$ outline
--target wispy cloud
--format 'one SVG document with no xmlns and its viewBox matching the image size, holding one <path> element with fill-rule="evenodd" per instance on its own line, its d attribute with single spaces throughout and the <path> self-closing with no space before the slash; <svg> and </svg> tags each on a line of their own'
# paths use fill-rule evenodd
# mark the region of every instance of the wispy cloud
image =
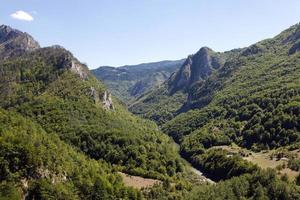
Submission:
<svg viewBox="0 0 300 200">
<path fill-rule="evenodd" d="M 30 14 L 24 11 L 20 10 L 21 11 L 16 11 L 16 12 L 11 14 L 10 16 L 15 19 L 19 20 L 28 21 L 33 21 L 34 19 Z"/>
</svg>

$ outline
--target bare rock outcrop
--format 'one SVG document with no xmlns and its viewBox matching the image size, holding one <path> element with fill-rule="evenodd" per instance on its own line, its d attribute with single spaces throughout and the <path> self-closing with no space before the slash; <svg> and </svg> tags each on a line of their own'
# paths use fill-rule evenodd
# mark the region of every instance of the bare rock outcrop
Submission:
<svg viewBox="0 0 300 200">
<path fill-rule="evenodd" d="M 95 104 L 96 102 L 96 104 L 99 103 L 99 95 L 97 91 L 94 87 L 91 87 L 90 90 L 90 95 L 93 99 Z"/>
<path fill-rule="evenodd" d="M 188 57 L 180 69 L 172 75 L 168 81 L 168 83 L 171 93 L 187 88 L 189 88 L 196 82 L 207 79 L 212 73 L 215 70 L 219 69 L 224 63 L 220 53 L 215 52 L 209 48 L 207 47 L 203 47 L 195 54 Z"/>
<path fill-rule="evenodd" d="M 71 62 L 71 66 L 70 70 L 74 73 L 78 75 L 79 75 L 80 78 L 84 80 L 85 80 L 89 77 L 88 76 L 87 72 L 85 72 L 82 66 L 82 64 L 81 64 L 75 60 L 73 59 Z"/>
<path fill-rule="evenodd" d="M 106 91 L 105 91 L 102 98 L 102 104 L 104 109 L 109 110 L 114 110 L 114 106 L 113 105 L 111 93 L 110 93 Z"/>
<path fill-rule="evenodd" d="M 114 110 L 114 106 L 113 104 L 112 97 L 111 93 L 105 90 L 102 96 L 99 93 L 94 87 L 91 87 L 90 90 L 89 94 L 92 98 L 95 104 L 101 104 L 104 109 L 107 110 Z"/>
</svg>

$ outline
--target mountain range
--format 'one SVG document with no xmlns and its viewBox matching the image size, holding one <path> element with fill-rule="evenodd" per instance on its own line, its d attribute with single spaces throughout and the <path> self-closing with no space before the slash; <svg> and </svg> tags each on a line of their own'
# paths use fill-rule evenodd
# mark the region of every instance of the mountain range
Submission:
<svg viewBox="0 0 300 200">
<path fill-rule="evenodd" d="M 299 111 L 300 106 L 299 57 L 300 26 L 298 23 L 271 39 L 264 40 L 245 48 L 219 53 L 215 52 L 207 47 L 201 48 L 196 54 L 189 56 L 183 65 L 158 89 L 141 96 L 130 108 L 131 112 L 156 121 L 161 126 L 163 131 L 173 137 L 180 145 L 182 155 L 199 168 L 206 170 L 201 160 L 201 153 L 214 146 L 236 144 L 241 147 L 255 151 L 274 149 L 297 144 L 300 140 Z"/>
<path fill-rule="evenodd" d="M 300 199 L 300 78 L 300 24 L 296 24 L 273 38 L 264 40 L 247 47 L 223 52 L 216 52 L 208 47 L 202 47 L 199 51 L 183 60 L 167 61 L 115 68 L 105 67 L 90 71 L 87 66 L 74 57 L 71 52 L 60 46 L 41 47 L 30 35 L 5 25 L 0 26 L 0 199 L 160 199 L 164 200 L 191 199 L 284 199 L 291 200 Z M 120 174 L 127 174 L 126 178 L 133 181 L 137 178 L 150 178 L 157 183 L 146 188 L 131 187 Z"/>
<path fill-rule="evenodd" d="M 288 169 L 299 169 L 292 166 L 298 156 L 289 151 L 299 148 L 300 143 L 300 112 L 300 81 L 299 77 L 300 71 L 300 24 L 296 24 L 273 38 L 264 40 L 245 48 L 234 49 L 226 52 L 216 52 L 207 47 L 203 47 L 197 52 L 187 57 L 183 64 L 160 86 L 141 95 L 129 105 L 129 110 L 133 113 L 156 122 L 164 132 L 173 138 L 180 145 L 180 154 L 189 161 L 197 168 L 216 179 L 227 179 L 245 173 L 252 173 L 257 170 L 250 164 L 241 164 L 237 157 L 231 160 L 231 145 L 238 146 L 240 152 L 249 151 L 251 155 L 265 151 L 267 156 L 271 154 L 286 156 Z M 254 163 L 261 167 L 260 162 L 253 156 Z M 239 153 L 244 160 L 250 159 L 243 153 Z"/>
<path fill-rule="evenodd" d="M 184 61 L 184 59 L 180 60 L 174 61 L 163 61 L 159 62 L 147 63 L 136 65 L 129 65 L 118 67 L 111 67 L 107 66 L 99 67 L 98 69 L 92 70 L 92 73 L 108 87 L 114 95 L 128 105 L 138 97 L 143 94 L 150 90 L 155 88 L 162 84 L 173 72 L 179 68 Z"/>
<path fill-rule="evenodd" d="M 164 180 L 171 179 L 184 171 L 184 165 L 170 139 L 159 131 L 154 123 L 134 116 L 113 96 L 108 91 L 105 86 L 94 77 L 86 66 L 78 61 L 69 51 L 60 46 L 40 48 L 37 42 L 27 34 L 3 25 L 0 29 L 1 46 L 3 49 L 0 53 L 0 100 L 0 125 L 0 161 L 1 192 L 8 190 L 9 198 L 52 199 L 111 199 L 123 198 L 128 199 L 136 199 L 141 194 L 137 190 L 125 187 L 120 176 L 115 171 L 120 171 L 136 175 Z"/>
</svg>

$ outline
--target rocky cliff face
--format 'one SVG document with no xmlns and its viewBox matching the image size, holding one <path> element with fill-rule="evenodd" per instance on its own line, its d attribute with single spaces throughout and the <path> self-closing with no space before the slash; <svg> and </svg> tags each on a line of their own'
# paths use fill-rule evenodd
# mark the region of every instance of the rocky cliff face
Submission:
<svg viewBox="0 0 300 200">
<path fill-rule="evenodd" d="M 223 59 L 221 54 L 217 53 L 210 49 L 206 47 L 202 47 L 196 54 L 188 56 L 188 57 L 180 69 L 169 78 L 168 84 L 171 91 L 173 93 L 179 90 L 188 88 L 198 81 L 204 80 L 209 76 L 211 75 L 213 71 L 219 69 L 224 63 L 224 59 Z"/>
<path fill-rule="evenodd" d="M 39 43 L 34 40 L 29 34 L 13 29 L 10 27 L 5 25 L 1 25 L 0 28 L 0 59 L 5 59 L 12 56 L 17 56 L 27 51 L 32 51 L 37 49 L 41 47 L 40 46 Z"/>
</svg>

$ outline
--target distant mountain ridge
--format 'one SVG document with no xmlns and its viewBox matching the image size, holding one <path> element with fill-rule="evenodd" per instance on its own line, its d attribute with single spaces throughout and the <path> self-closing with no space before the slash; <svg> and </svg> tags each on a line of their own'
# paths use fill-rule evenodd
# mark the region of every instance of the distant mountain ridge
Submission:
<svg viewBox="0 0 300 200">
<path fill-rule="evenodd" d="M 287 55 L 290 56 L 300 51 L 300 44 L 299 40 L 300 36 L 300 25 L 298 24 L 284 31 L 274 38 L 265 40 L 262 41 L 245 48 L 235 49 L 221 53 L 215 52 L 207 47 L 203 47 L 195 54 L 188 56 L 183 65 L 157 90 L 150 91 L 146 94 L 141 96 L 134 102 L 130 106 L 130 111 L 156 121 L 160 124 L 164 123 L 180 113 L 185 112 L 191 109 L 206 107 L 214 98 L 214 94 L 223 88 L 229 77 L 234 75 L 235 71 L 239 70 L 238 66 L 241 66 L 246 58 L 250 60 L 263 55 L 267 55 L 272 53 L 279 54 L 278 49 L 276 53 L 276 48 L 281 50 L 283 49 L 288 51 Z"/>
<path fill-rule="evenodd" d="M 179 70 L 175 73 L 157 90 L 151 91 L 137 100 L 130 108 L 132 112 L 154 120 L 162 126 L 163 130 L 181 144 L 181 153 L 189 158 L 192 163 L 200 164 L 196 158 L 203 149 L 211 146 L 229 144 L 233 142 L 241 146 L 257 150 L 276 148 L 297 143 L 300 139 L 299 113 L 300 107 L 299 99 L 300 90 L 299 67 L 300 53 L 300 24 L 296 24 L 272 38 L 258 42 L 248 47 L 220 53 L 216 53 L 206 48 L 202 48 L 195 54 L 189 57 Z"/>
<path fill-rule="evenodd" d="M 112 92 L 115 95 L 120 99 L 129 105 L 135 99 L 139 96 L 156 87 L 161 84 L 177 69 L 181 66 L 184 61 L 182 58 L 182 60 L 170 61 L 164 61 L 158 62 L 146 63 L 135 65 L 127 65 L 119 67 L 114 67 L 106 66 L 100 67 L 97 69 L 91 71 L 99 80 L 103 81 Z"/>
</svg>

